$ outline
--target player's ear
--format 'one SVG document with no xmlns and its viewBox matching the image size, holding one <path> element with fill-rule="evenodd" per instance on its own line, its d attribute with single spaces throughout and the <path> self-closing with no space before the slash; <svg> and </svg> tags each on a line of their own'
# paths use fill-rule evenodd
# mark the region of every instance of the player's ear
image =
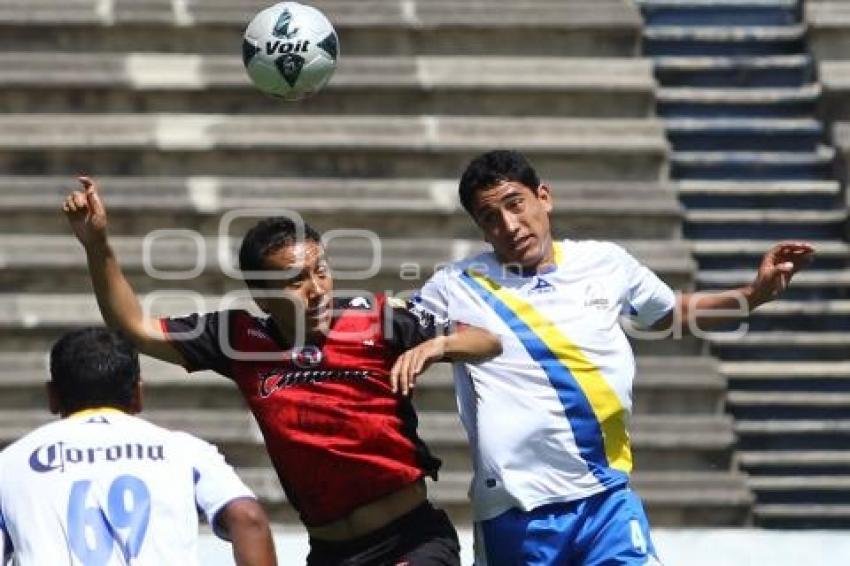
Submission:
<svg viewBox="0 0 850 566">
<path fill-rule="evenodd" d="M 547 184 L 543 183 L 538 186 L 536 193 L 538 200 L 542 203 L 546 212 L 551 212 L 553 207 L 553 201 L 551 189 Z"/>
<path fill-rule="evenodd" d="M 46 387 L 48 398 L 48 406 L 51 414 L 60 414 L 60 405 L 56 391 L 52 382 L 46 382 Z"/>
</svg>

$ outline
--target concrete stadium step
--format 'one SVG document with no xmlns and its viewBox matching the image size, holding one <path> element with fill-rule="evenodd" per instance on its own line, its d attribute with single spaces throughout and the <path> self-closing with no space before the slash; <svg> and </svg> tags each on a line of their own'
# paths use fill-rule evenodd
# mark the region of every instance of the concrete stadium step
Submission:
<svg viewBox="0 0 850 566">
<path fill-rule="evenodd" d="M 327 241 L 327 248 L 338 290 L 353 288 L 398 293 L 421 286 L 439 267 L 490 248 L 481 241 L 438 238 L 381 238 L 371 232 L 354 232 Z M 113 246 L 134 288 L 141 293 L 160 290 L 165 287 L 179 286 L 207 295 L 244 289 L 243 280 L 229 274 L 237 265 L 239 237 L 229 239 L 220 248 L 218 238 L 206 238 L 181 231 L 155 238 L 113 237 Z M 72 236 L 25 236 L 7 235 L 0 242 L 0 261 L 4 267 L 0 275 L 0 293 L 56 293 L 56 278 L 61 278 L 63 292 L 87 293 L 91 288 L 84 251 Z M 620 242 L 675 289 L 691 285 L 696 269 L 685 241 L 628 240 Z M 440 226 L 434 226 L 427 232 L 440 232 Z"/>
<path fill-rule="evenodd" d="M 655 57 L 656 76 L 665 87 L 706 87 L 710 88 L 727 87 L 751 88 L 756 87 L 797 87 L 814 81 L 814 71 L 811 57 L 807 55 L 776 55 L 772 56 L 710 57 Z"/>
<path fill-rule="evenodd" d="M 698 262 L 700 269 L 716 271 L 727 269 L 739 270 L 744 269 L 750 269 L 758 265 L 765 252 L 770 248 L 771 244 L 762 240 L 700 240 L 692 243 L 692 252 Z M 841 241 L 821 241 L 815 240 L 809 242 L 816 248 L 816 256 L 810 268 L 823 270 L 830 269 L 838 270 L 850 268 L 850 245 Z"/>
<path fill-rule="evenodd" d="M 773 392 L 806 393 L 811 391 L 837 393 L 841 394 L 850 391 L 850 361 L 741 361 L 735 362 L 725 361 L 720 364 L 720 373 L 733 384 L 735 392 Z"/>
<path fill-rule="evenodd" d="M 797 475 L 811 477 L 836 474 L 845 474 L 850 473 L 850 450 L 803 450 L 788 451 L 766 450 L 740 451 L 737 455 L 741 466 L 755 477 L 769 477 L 789 475 Z"/>
<path fill-rule="evenodd" d="M 729 469 L 731 452 L 735 441 L 731 419 L 725 415 L 695 415 L 691 416 L 653 415 L 637 415 L 632 422 L 632 441 L 636 469 L 657 471 L 662 470 L 688 470 Z"/>
<path fill-rule="evenodd" d="M 784 54 L 799 53 L 803 51 L 805 32 L 805 27 L 801 25 L 761 26 L 745 26 L 737 24 L 733 26 L 674 25 L 655 25 L 645 27 L 643 32 L 644 54 L 652 56 L 679 56 L 722 55 L 727 56 Z"/>
<path fill-rule="evenodd" d="M 721 414 L 724 405 L 726 390 L 726 381 L 718 371 L 717 361 L 707 356 L 694 356 L 674 357 L 638 357 L 633 399 L 635 414 L 651 414 L 656 415 L 668 413 L 683 414 Z"/>
<path fill-rule="evenodd" d="M 850 449 L 850 420 L 829 418 L 817 419 L 783 419 L 776 418 L 769 420 L 736 420 L 734 429 L 738 437 L 738 445 L 741 450 L 823 450 Z"/>
<path fill-rule="evenodd" d="M 69 171 L 95 171 L 101 174 L 185 175 L 190 174 L 218 175 L 247 170 L 256 176 L 281 174 L 313 176 L 455 176 L 473 153 L 491 149 L 494 142 L 524 151 L 548 177 L 566 176 L 576 179 L 659 181 L 668 148 L 661 123 L 652 119 L 567 119 L 488 117 L 314 116 L 256 116 L 139 114 L 93 115 L 0 115 L 0 167 L 15 174 L 65 174 Z M 525 133 L 535 131 L 533 139 Z"/>
<path fill-rule="evenodd" d="M 637 470 L 631 483 L 647 506 L 652 525 L 678 527 L 685 525 L 740 525 L 746 523 L 753 497 L 747 485 L 745 476 L 732 472 L 718 471 L 706 472 L 643 472 Z"/>
<path fill-rule="evenodd" d="M 0 113 L 48 112 L 105 113 L 140 112 L 175 113 L 275 114 L 522 115 L 643 117 L 653 114 L 654 103 L 651 61 L 638 58 L 604 58 L 461 56 L 418 56 L 346 57 L 322 95 L 292 105 L 259 93 L 249 82 L 238 52 L 231 55 L 209 55 L 157 53 L 0 53 Z"/>
<path fill-rule="evenodd" d="M 622 0 L 598 2 L 562 2 L 543 0 L 523 2 L 490 0 L 458 3 L 451 0 L 404 0 L 357 2 L 334 0 L 318 0 L 311 3 L 325 12 L 339 33 L 342 54 L 427 53 L 549 54 L 560 55 L 571 53 L 598 56 L 630 56 L 639 50 L 641 19 L 636 7 Z M 4 6 L 0 13 L 0 44 L 6 51 L 25 45 L 32 49 L 125 51 L 130 50 L 230 52 L 240 44 L 242 31 L 255 13 L 270 4 L 263 0 L 211 0 L 137 5 L 137 0 L 121 0 L 117 2 L 41 0 Z"/>
<path fill-rule="evenodd" d="M 814 115 L 822 89 L 820 84 L 809 84 L 799 87 L 775 88 L 730 88 L 662 87 L 656 93 L 659 115 L 670 118 L 683 117 L 774 117 L 799 118 Z"/>
<path fill-rule="evenodd" d="M 778 392 L 756 391 L 731 391 L 728 396 L 728 400 L 730 411 L 739 420 L 774 419 L 821 419 L 850 418 L 850 393 L 842 393 L 833 391 L 819 392 L 792 392 L 784 391 Z"/>
<path fill-rule="evenodd" d="M 375 179 L 208 177 L 98 177 L 103 197 L 109 208 L 112 233 L 144 235 L 154 230 L 167 228 L 193 230 L 205 235 L 219 235 L 223 214 L 244 211 L 246 218 L 236 218 L 228 233 L 239 237 L 253 222 L 258 210 L 264 217 L 284 208 L 302 215 L 319 229 L 355 228 L 372 230 L 381 237 L 406 237 L 439 233 L 444 237 L 478 237 L 478 229 L 458 203 L 456 179 Z M 680 233 L 682 211 L 671 186 L 657 183 L 605 182 L 581 182 L 551 179 L 555 207 L 553 214 L 555 230 L 568 230 L 571 237 L 672 239 Z M 80 187 L 73 177 L 28 177 L 0 177 L 0 207 L 14 213 L 0 218 L 0 234 L 69 234 L 65 218 L 56 214 L 67 193 Z"/>
<path fill-rule="evenodd" d="M 713 468 L 728 469 L 730 452 L 734 439 L 730 420 L 722 416 L 666 416 L 635 416 L 632 422 L 632 444 L 636 467 L 645 471 L 674 470 L 698 471 Z M 168 410 L 146 411 L 143 415 L 153 422 L 171 429 L 184 430 L 215 443 L 234 466 L 268 466 L 268 459 L 263 447 L 261 434 L 248 411 L 202 410 Z M 447 471 L 470 470 L 466 436 L 455 413 L 429 411 L 420 413 L 419 434 L 443 461 Z M 32 429 L 54 419 L 45 411 L 23 410 L 5 410 L 0 415 L 0 446 L 5 446 Z"/>
<path fill-rule="evenodd" d="M 799 12 L 796 0 L 637 0 L 648 25 L 723 25 L 727 26 L 746 25 L 790 25 L 799 22 Z"/>
<path fill-rule="evenodd" d="M 758 181 L 787 180 L 800 180 L 823 181 L 833 179 L 835 148 L 822 146 L 814 152 L 734 152 L 714 151 L 674 152 L 671 156 L 671 177 L 678 179 L 723 180 L 754 180 Z"/>
<path fill-rule="evenodd" d="M 792 529 L 845 529 L 850 528 L 850 505 L 844 504 L 756 504 L 753 508 L 753 514 L 756 524 L 767 528 Z"/>
<path fill-rule="evenodd" d="M 713 352 L 724 360 L 739 361 L 758 359 L 808 361 L 837 361 L 850 359 L 850 336 L 845 332 L 772 331 L 748 332 L 742 336 L 721 332 L 713 333 L 710 339 Z"/>
<path fill-rule="evenodd" d="M 850 361 L 846 360 L 835 361 L 724 361 L 720 366 L 722 374 L 732 385 L 733 390 L 729 394 L 730 400 L 734 398 L 739 401 L 742 407 L 758 407 L 761 402 L 760 395 L 764 395 L 766 405 L 777 404 L 792 407 L 834 408 L 839 409 L 850 389 Z"/>
<path fill-rule="evenodd" d="M 844 269 L 812 269 L 803 271 L 795 275 L 792 283 L 782 296 L 790 300 L 803 299 L 839 300 L 850 298 L 850 270 Z M 735 270 L 702 270 L 697 273 L 697 283 L 699 288 L 706 289 L 719 289 L 734 288 L 751 283 L 755 275 L 755 268 Z M 771 242 L 765 242 L 766 246 Z"/>
<path fill-rule="evenodd" d="M 804 3 L 804 17 L 808 27 L 808 44 L 810 49 L 819 61 L 830 60 L 841 60 L 847 58 L 847 54 L 850 49 L 850 5 L 843 1 L 837 0 L 829 1 L 810 1 Z"/>
<path fill-rule="evenodd" d="M 653 524 L 659 526 L 706 525 L 737 525 L 742 523 L 753 499 L 742 476 L 718 472 L 677 472 L 673 474 L 661 472 L 637 472 L 632 479 L 631 484 L 641 497 Z M 447 511 L 456 525 L 471 522 L 468 489 L 472 475 L 461 472 L 446 472 L 440 474 L 439 482 L 427 481 L 429 496 L 437 505 Z M 236 471 L 256 493 L 273 518 L 283 518 L 289 521 L 291 512 L 288 507 L 285 495 L 273 470 L 266 468 L 241 468 Z"/>
<path fill-rule="evenodd" d="M 815 150 L 823 138 L 823 128 L 818 120 L 807 118 L 790 119 L 776 118 L 751 118 L 735 117 L 733 118 L 670 118 L 664 121 L 668 137 L 676 151 L 789 151 L 810 152 Z"/>
<path fill-rule="evenodd" d="M 709 358 L 699 357 L 663 358 L 643 357 L 637 359 L 637 376 L 634 386 L 633 413 L 638 414 L 720 414 L 725 398 L 725 381 L 717 370 L 717 362 Z M 189 409 L 237 409 L 243 406 L 241 396 L 231 381 L 209 371 L 188 374 L 182 368 L 142 356 L 142 374 L 145 390 L 145 407 L 151 410 L 184 408 Z M 43 352 L 0 353 L 0 406 L 4 409 L 44 409 L 47 403 L 44 383 L 48 377 L 47 354 Z M 451 367 L 447 364 L 437 364 L 419 378 L 413 400 L 420 411 L 453 411 L 457 409 Z"/>
<path fill-rule="evenodd" d="M 685 213 L 686 223 L 684 229 L 685 236 L 692 239 L 741 239 L 758 238 L 779 240 L 784 239 L 841 239 L 845 233 L 848 214 L 847 209 L 821 210 L 772 209 L 768 210 L 716 209 L 712 210 L 690 210 Z"/>
<path fill-rule="evenodd" d="M 788 209 L 802 210 L 809 209 L 834 209 L 843 202 L 843 193 L 841 185 L 836 181 L 776 181 L 770 182 L 748 181 L 711 181 L 681 180 L 673 185 L 685 207 L 697 209 L 727 208 Z M 713 245 L 712 241 L 704 245 Z"/>
<path fill-rule="evenodd" d="M 764 305 L 751 314 L 748 320 L 748 325 L 751 330 L 757 332 L 772 330 L 781 331 L 787 330 L 837 332 L 850 330 L 850 301 L 846 300 L 824 301 L 796 301 L 785 299 L 781 299 Z"/>
<path fill-rule="evenodd" d="M 756 493 L 760 505 L 787 504 L 850 504 L 848 497 L 848 487 L 850 487 L 850 475 L 826 475 L 828 476 L 805 477 L 793 476 L 787 477 L 751 477 L 748 482 L 749 487 Z"/>
<path fill-rule="evenodd" d="M 850 89 L 850 61 L 819 61 L 818 74 L 823 90 L 823 94 L 819 102 L 819 115 L 827 117 L 831 121 L 845 121 L 850 120 L 850 105 L 847 100 Z M 850 28 L 847 35 L 850 36 Z"/>
</svg>

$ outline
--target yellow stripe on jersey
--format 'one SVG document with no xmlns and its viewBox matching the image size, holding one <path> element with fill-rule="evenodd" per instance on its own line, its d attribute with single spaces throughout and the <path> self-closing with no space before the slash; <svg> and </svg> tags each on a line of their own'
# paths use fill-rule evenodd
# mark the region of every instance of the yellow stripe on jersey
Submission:
<svg viewBox="0 0 850 566">
<path fill-rule="evenodd" d="M 601 372 L 573 342 L 549 319 L 533 306 L 512 292 L 480 273 L 468 271 L 469 276 L 502 303 L 556 356 L 557 362 L 563 365 L 576 382 L 590 405 L 602 432 L 606 459 L 610 467 L 628 474 L 632 469 L 632 457 L 626 420 L 627 414 L 615 393 L 608 384 Z M 556 246 L 556 258 L 559 254 L 561 246 Z"/>
</svg>

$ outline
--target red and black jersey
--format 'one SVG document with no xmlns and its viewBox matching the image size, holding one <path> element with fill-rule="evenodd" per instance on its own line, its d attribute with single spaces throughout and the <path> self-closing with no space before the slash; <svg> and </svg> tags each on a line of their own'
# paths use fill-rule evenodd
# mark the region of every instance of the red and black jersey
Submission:
<svg viewBox="0 0 850 566">
<path fill-rule="evenodd" d="M 256 317 L 245 311 L 233 310 L 161 320 L 162 328 L 185 359 L 187 371 L 212 369 L 236 382 L 263 432 L 268 453 L 288 497 L 307 526 L 321 525 L 342 518 L 361 506 L 396 491 L 428 474 L 435 478 L 441 461 L 433 457 L 416 433 L 417 418 L 409 398 L 393 394 L 387 376 L 398 354 L 445 331 L 433 319 L 411 307 L 391 309 L 383 295 L 368 299 L 360 297 L 337 304 L 330 332 L 322 345 L 286 349 L 271 319 Z"/>
</svg>

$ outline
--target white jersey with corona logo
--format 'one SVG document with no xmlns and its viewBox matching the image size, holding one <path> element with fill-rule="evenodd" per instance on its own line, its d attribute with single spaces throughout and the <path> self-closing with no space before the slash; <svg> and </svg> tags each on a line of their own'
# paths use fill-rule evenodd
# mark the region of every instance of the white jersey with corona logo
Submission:
<svg viewBox="0 0 850 566">
<path fill-rule="evenodd" d="M 626 483 L 633 464 L 628 430 L 635 365 L 632 349 L 619 322 L 622 315 L 633 317 L 638 325 L 648 327 L 674 309 L 675 296 L 671 289 L 618 245 L 606 242 L 566 240 L 555 244 L 556 265 L 543 272 L 524 274 L 501 265 L 493 252 L 455 263 L 433 275 L 415 299 L 420 307 L 439 317 L 488 329 L 502 337 L 503 354 L 480 364 L 455 364 L 455 381 L 460 414 L 473 450 L 474 476 L 471 491 L 477 521 L 492 518 L 513 507 L 528 511 L 546 504 L 580 499 Z"/>
<path fill-rule="evenodd" d="M 214 524 L 217 513 L 231 500 L 253 496 L 214 446 L 185 433 L 170 431 L 113 409 L 86 410 L 38 428 L 0 453 L 0 565 L 11 555 L 15 564 L 36 566 L 197 565 L 198 509 Z M 215 533 L 226 539 L 226 533 Z"/>
</svg>

